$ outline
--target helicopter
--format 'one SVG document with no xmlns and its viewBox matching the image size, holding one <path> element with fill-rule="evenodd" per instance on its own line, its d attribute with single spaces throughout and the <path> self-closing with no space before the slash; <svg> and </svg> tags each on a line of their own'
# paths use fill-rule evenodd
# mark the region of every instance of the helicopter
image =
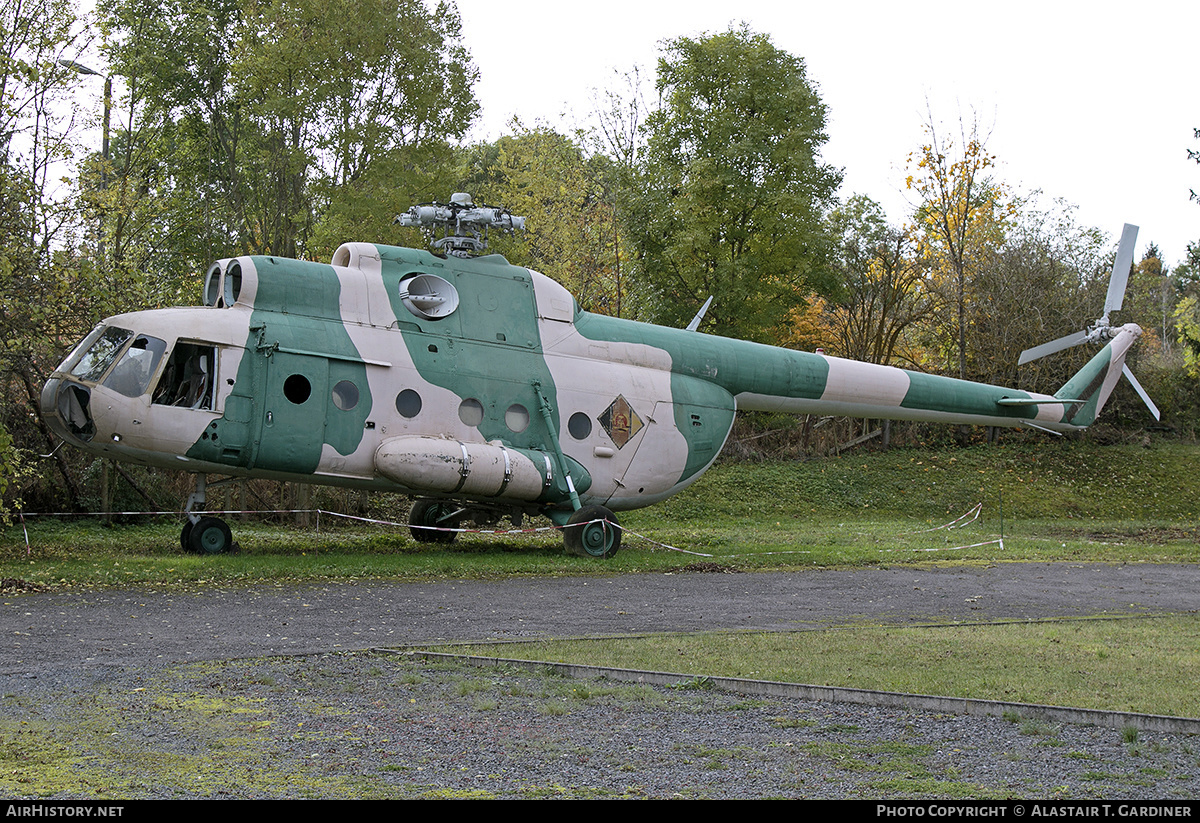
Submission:
<svg viewBox="0 0 1200 823">
<path fill-rule="evenodd" d="M 1091 329 L 1027 352 L 1030 359 L 1089 340 L 1104 347 L 1053 396 L 709 335 L 696 330 L 704 310 L 683 330 L 585 312 L 566 289 L 549 277 L 486 252 L 488 231 L 520 231 L 525 220 L 460 193 L 448 202 L 414 206 L 395 220 L 435 238 L 428 250 L 350 241 L 336 249 L 329 264 L 266 255 L 219 259 L 205 272 L 203 305 L 131 312 L 102 320 L 48 378 L 41 395 L 41 413 L 63 440 L 98 456 L 194 474 L 195 488 L 187 502 L 180 541 L 183 550 L 216 555 L 233 547 L 229 524 L 204 510 L 209 475 L 224 476 L 212 485 L 260 477 L 413 496 L 408 528 L 418 542 L 450 542 L 465 522 L 489 523 L 543 514 L 561 529 L 568 553 L 607 559 L 618 551 L 622 532 L 616 512 L 653 505 L 689 487 L 717 460 L 739 409 L 1029 428 L 1058 433 L 1083 429 L 1094 421 L 1123 373 L 1150 403 L 1123 361 L 1142 330 L 1135 324 L 1111 326 L 1108 313 L 1120 306 L 1138 228 L 1125 227 L 1104 316 Z"/>
</svg>

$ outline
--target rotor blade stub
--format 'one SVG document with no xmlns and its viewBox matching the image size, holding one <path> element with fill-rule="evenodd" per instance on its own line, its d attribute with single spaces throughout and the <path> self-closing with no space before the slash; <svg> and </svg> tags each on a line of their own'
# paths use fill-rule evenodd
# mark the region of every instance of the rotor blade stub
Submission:
<svg viewBox="0 0 1200 823">
<path fill-rule="evenodd" d="M 713 301 L 713 296 L 709 296 L 703 305 L 686 327 L 686 330 L 691 331 L 696 331 L 707 312 Z"/>
</svg>

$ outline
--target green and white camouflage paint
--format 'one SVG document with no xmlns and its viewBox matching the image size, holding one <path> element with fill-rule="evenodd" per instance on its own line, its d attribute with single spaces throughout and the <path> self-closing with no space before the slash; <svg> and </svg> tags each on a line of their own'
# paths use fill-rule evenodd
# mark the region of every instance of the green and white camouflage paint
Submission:
<svg viewBox="0 0 1200 823">
<path fill-rule="evenodd" d="M 207 273 L 204 306 L 136 312 L 105 319 L 55 371 L 42 392 L 42 413 L 64 440 L 100 456 L 197 473 L 202 503 L 204 476 L 259 477 L 396 492 L 448 502 L 414 512 L 414 526 L 455 525 L 469 512 L 548 515 L 561 525 L 600 522 L 602 529 L 584 534 L 583 553 L 605 556 L 616 550 L 614 512 L 651 505 L 683 490 L 713 464 L 740 409 L 1073 431 L 1093 423 L 1120 377 L 1126 353 L 1142 331 L 1133 323 L 1114 330 L 1100 353 L 1056 394 L 1049 396 L 584 313 L 562 286 L 537 272 L 511 265 L 498 255 L 463 258 L 383 245 L 352 243 L 338 249 L 329 265 L 259 255 L 218 261 Z M 194 514 L 184 530 L 205 525 L 200 550 L 222 550 L 229 536 Z"/>
</svg>

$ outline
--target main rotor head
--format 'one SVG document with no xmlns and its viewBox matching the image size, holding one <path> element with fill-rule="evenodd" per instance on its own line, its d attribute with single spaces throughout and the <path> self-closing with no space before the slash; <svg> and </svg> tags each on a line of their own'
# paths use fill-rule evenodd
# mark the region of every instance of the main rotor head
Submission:
<svg viewBox="0 0 1200 823">
<path fill-rule="evenodd" d="M 454 193 L 448 205 L 436 202 L 414 206 L 404 213 L 397 216 L 394 221 L 402 226 L 421 228 L 428 238 L 434 238 L 440 226 L 442 236 L 428 241 L 434 248 L 451 256 L 465 257 L 485 251 L 488 243 L 488 232 L 492 229 L 511 232 L 525 229 L 525 218 L 512 215 L 506 208 L 481 205 L 476 207 L 469 193 Z"/>
</svg>

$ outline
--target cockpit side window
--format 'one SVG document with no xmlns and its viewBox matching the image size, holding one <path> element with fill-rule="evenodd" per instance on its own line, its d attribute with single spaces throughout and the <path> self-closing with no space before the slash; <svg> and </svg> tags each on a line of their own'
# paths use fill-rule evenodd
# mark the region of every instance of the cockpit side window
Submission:
<svg viewBox="0 0 1200 823">
<path fill-rule="evenodd" d="M 100 333 L 89 345 L 71 371 L 71 375 L 86 381 L 99 381 L 119 354 L 123 346 L 133 335 L 132 331 L 116 327 L 108 327 L 101 330 L 97 329 Z"/>
<path fill-rule="evenodd" d="M 216 347 L 210 344 L 179 341 L 173 350 L 153 395 L 153 403 L 195 409 L 210 410 L 214 408 L 214 398 L 216 382 Z"/>
<path fill-rule="evenodd" d="M 146 335 L 137 335 L 105 380 L 103 385 L 128 397 L 136 397 L 144 394 L 166 348 L 166 341 Z"/>
</svg>

